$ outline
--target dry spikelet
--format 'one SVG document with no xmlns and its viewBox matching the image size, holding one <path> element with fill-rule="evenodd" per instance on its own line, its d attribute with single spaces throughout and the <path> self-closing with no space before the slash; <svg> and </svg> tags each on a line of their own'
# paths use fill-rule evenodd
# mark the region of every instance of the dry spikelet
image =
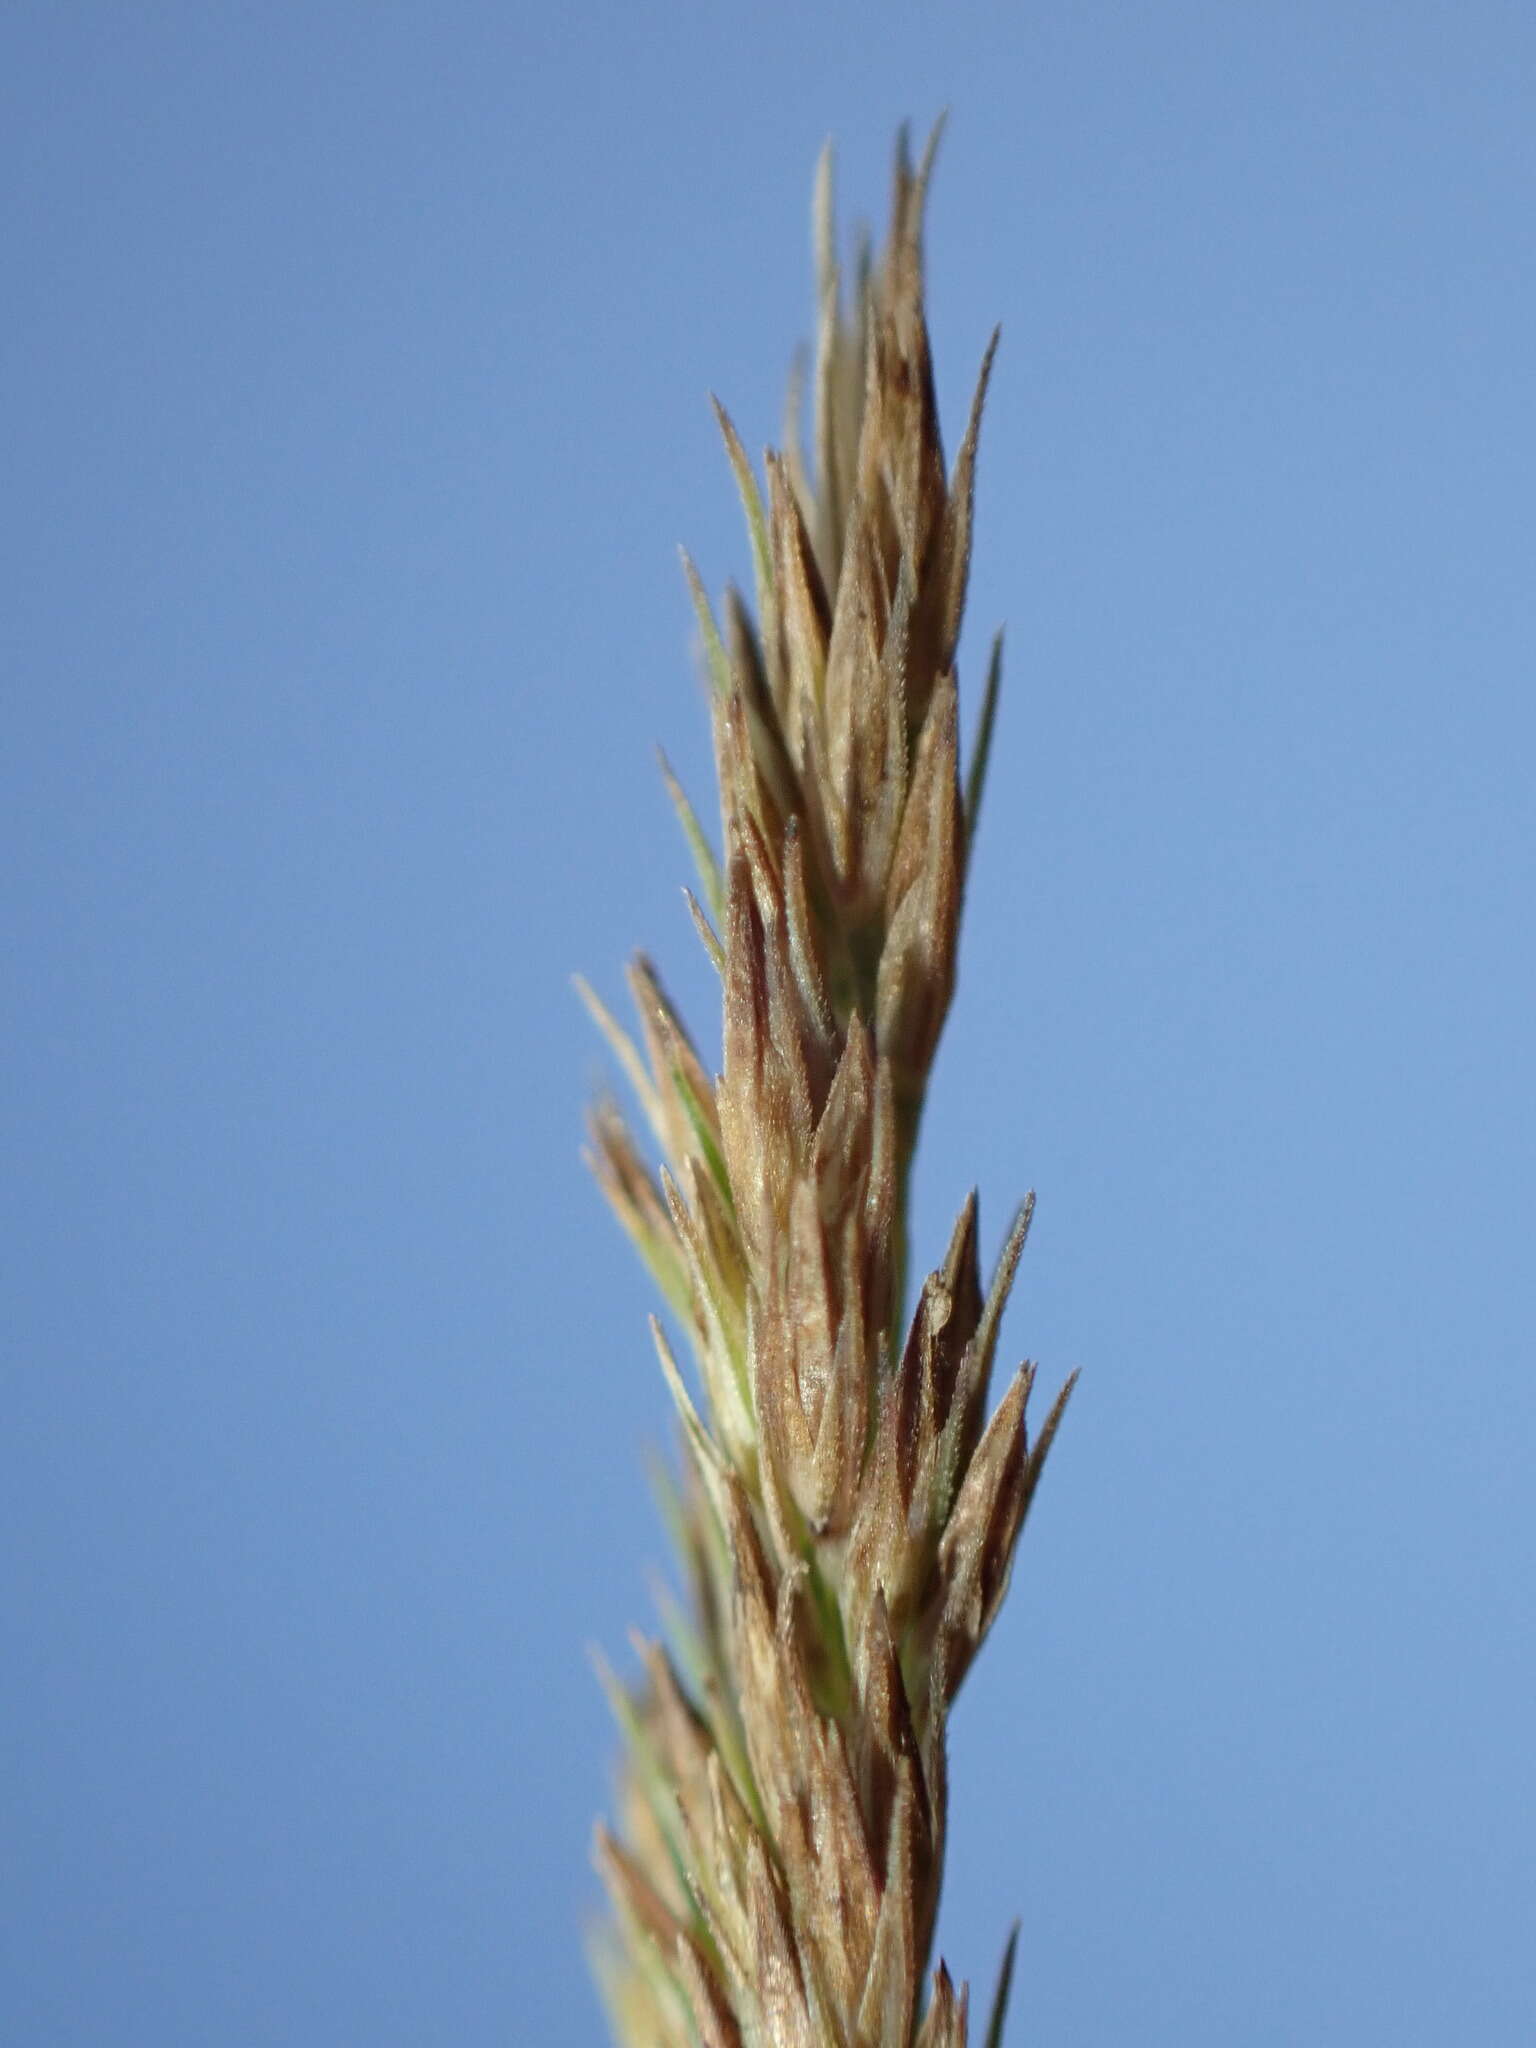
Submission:
<svg viewBox="0 0 1536 2048">
<path fill-rule="evenodd" d="M 1072 1383 L 1068 1381 L 1031 1446 L 1024 1417 L 1035 1369 L 1022 1366 L 988 1420 L 987 1403 L 1000 1318 L 1029 1224 L 1027 1203 L 985 1288 L 974 1195 L 902 1331 L 906 1186 L 924 1091 L 953 990 L 961 902 L 997 688 L 996 646 L 963 801 L 955 660 L 969 560 L 976 445 L 994 335 L 953 471 L 944 466 L 923 305 L 922 216 L 934 142 L 914 171 L 902 139 L 887 246 L 845 293 L 835 258 L 828 159 L 817 176 L 818 297 L 812 475 L 794 432 L 760 485 L 729 415 L 715 408 L 752 537 L 757 612 L 729 592 L 721 626 L 685 556 L 710 678 L 724 841 L 718 861 L 669 767 L 662 768 L 700 874 L 693 914 L 723 983 L 723 1074 L 712 1080 L 649 962 L 632 967 L 638 1045 L 583 991 L 630 1081 L 663 1163 L 653 1172 L 616 1108 L 591 1113 L 591 1165 L 695 1352 L 700 1400 L 691 1395 L 658 1323 L 656 1347 L 683 1424 L 686 1469 L 668 1503 L 692 1606 L 674 1657 L 642 1643 L 637 1687 L 606 1681 L 628 1744 L 617 1835 L 600 1829 L 595 1854 L 615 1910 L 599 1961 L 617 2037 L 636 2048 L 963 2048 L 968 2004 L 941 1964 L 925 1986 L 945 1846 L 945 1717 L 1008 1586 L 1016 1542 Z"/>
</svg>

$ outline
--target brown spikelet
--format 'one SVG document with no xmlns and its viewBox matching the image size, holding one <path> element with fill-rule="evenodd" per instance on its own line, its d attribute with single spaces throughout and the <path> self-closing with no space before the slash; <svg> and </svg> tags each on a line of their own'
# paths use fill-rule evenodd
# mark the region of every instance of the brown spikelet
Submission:
<svg viewBox="0 0 1536 2048">
<path fill-rule="evenodd" d="M 659 1159 L 653 1164 L 616 1108 L 600 1102 L 589 1121 L 592 1169 L 694 1353 L 691 1382 L 656 1322 L 656 1352 L 683 1429 L 683 1473 L 662 1487 L 688 1590 L 670 1651 L 641 1641 L 633 1686 L 605 1678 L 627 1746 L 615 1830 L 599 1829 L 595 1853 L 614 1911 L 602 1974 L 618 2039 L 660 2048 L 965 2048 L 968 2004 L 942 1964 L 928 1977 L 945 1850 L 947 1712 L 1005 1596 L 1020 1533 L 1072 1382 L 1063 1389 L 1032 1446 L 1025 1421 L 1035 1368 L 1023 1366 L 987 1416 L 1001 1318 L 1029 1224 L 1026 1203 L 985 1286 L 975 1194 L 905 1313 L 907 1187 L 923 1099 L 954 989 L 961 906 L 998 676 L 995 650 L 977 749 L 962 791 L 957 653 L 969 568 L 979 425 L 997 342 L 989 342 L 952 472 L 943 458 L 923 297 L 922 218 L 937 132 L 918 166 L 898 147 L 887 245 L 840 270 L 832 231 L 830 160 L 816 181 L 817 309 L 809 460 L 798 433 L 757 472 L 737 427 L 717 402 L 716 417 L 747 520 L 756 610 L 731 589 L 718 612 L 684 556 L 709 679 L 722 831 L 718 855 L 666 761 L 662 773 L 694 859 L 702 900 L 687 901 L 723 991 L 722 1072 L 712 1076 L 648 958 L 628 970 L 638 1030 L 633 1040 L 588 989 L 582 994 L 630 1082 Z"/>
</svg>

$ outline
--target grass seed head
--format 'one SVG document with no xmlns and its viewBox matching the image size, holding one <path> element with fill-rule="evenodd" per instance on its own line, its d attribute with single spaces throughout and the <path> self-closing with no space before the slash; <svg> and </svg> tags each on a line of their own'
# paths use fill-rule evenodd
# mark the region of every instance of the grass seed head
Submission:
<svg viewBox="0 0 1536 2048">
<path fill-rule="evenodd" d="M 845 291 L 831 224 L 829 161 L 817 182 L 818 306 L 811 461 L 794 434 L 758 477 L 729 415 L 715 408 L 752 541 L 756 610 L 730 591 L 719 622 L 696 571 L 684 557 L 709 669 L 722 824 L 720 857 L 664 764 L 704 894 L 693 910 L 723 986 L 723 1071 L 712 1079 L 653 968 L 641 957 L 630 970 L 639 1044 L 587 998 L 629 1078 L 661 1158 L 654 1171 L 614 1107 L 593 1110 L 590 1155 L 599 1182 L 693 1346 L 702 1401 L 696 1406 L 659 1324 L 657 1350 L 684 1424 L 684 1475 L 667 1500 L 691 1599 L 675 1659 L 643 1644 L 639 1684 L 610 1687 L 627 1746 L 617 1833 L 599 1830 L 596 1855 L 615 1912 L 600 1966 L 617 2037 L 637 2048 L 963 2048 L 968 2006 L 941 1964 L 924 1993 L 945 1846 L 945 1716 L 1007 1589 L 1016 1543 L 1071 1383 L 1031 1448 L 1024 1419 L 1034 1368 L 1022 1367 L 989 1421 L 985 1410 L 1000 1316 L 1022 1245 L 1026 1208 L 984 1293 L 973 1196 L 903 1330 L 907 1184 L 927 1080 L 952 997 L 963 886 L 998 673 L 994 654 L 978 747 L 962 802 L 956 655 L 968 572 L 978 430 L 995 336 L 953 470 L 944 464 L 923 300 L 922 218 L 934 144 L 914 170 L 903 141 L 897 153 L 889 237 L 877 260 L 861 251 Z"/>
</svg>

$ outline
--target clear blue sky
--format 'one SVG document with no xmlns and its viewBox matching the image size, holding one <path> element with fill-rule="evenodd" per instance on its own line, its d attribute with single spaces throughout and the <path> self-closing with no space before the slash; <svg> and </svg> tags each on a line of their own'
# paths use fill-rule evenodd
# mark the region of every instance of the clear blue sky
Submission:
<svg viewBox="0 0 1536 2048">
<path fill-rule="evenodd" d="M 1088 5 L 7 7 L 0 31 L 0 675 L 7 739 L 0 771 L 0 1372 L 0 2038 L 18 2045 L 599 2042 L 578 1939 L 613 1744 L 584 1646 L 620 1654 L 664 1554 L 641 1459 L 668 1432 L 637 1273 L 578 1165 L 579 1109 L 604 1065 L 568 988 L 577 967 L 615 998 L 628 949 L 651 946 L 708 1038 L 710 990 L 676 892 L 687 866 L 650 761 L 660 739 L 704 800 L 706 743 L 676 542 L 720 585 L 747 557 L 704 394 L 718 389 L 755 447 L 777 435 L 783 369 L 810 316 L 806 199 L 822 137 L 839 136 L 844 215 L 881 210 L 893 125 L 952 109 L 931 218 L 933 325 L 952 443 L 988 331 L 999 319 L 963 689 L 1002 619 L 1010 664 L 958 998 L 928 1124 L 914 1257 L 928 1262 L 972 1179 L 991 1245 L 1025 1186 L 1041 1200 L 1007 1348 L 1084 1378 L 1023 1548 L 1011 1606 L 957 1714 L 945 1954 L 979 1981 L 1022 1916 L 1018 2048 L 1526 2044 L 1536 2038 L 1534 896 L 1536 870 L 1535 16 L 1521 4 Z"/>
</svg>

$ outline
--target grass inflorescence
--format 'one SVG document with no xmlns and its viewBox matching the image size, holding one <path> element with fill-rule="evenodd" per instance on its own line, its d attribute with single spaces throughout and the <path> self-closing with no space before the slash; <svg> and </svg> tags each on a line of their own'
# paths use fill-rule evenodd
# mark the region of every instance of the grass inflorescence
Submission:
<svg viewBox="0 0 1536 2048">
<path fill-rule="evenodd" d="M 934 143 L 915 168 L 902 141 L 886 245 L 839 273 L 826 158 L 816 183 L 818 310 L 808 455 L 796 424 L 759 478 L 727 413 L 716 407 L 751 536 L 755 606 L 731 589 L 717 614 L 692 563 L 684 562 L 704 645 L 721 803 L 720 859 L 669 767 L 663 770 L 699 874 L 692 915 L 723 986 L 723 1072 L 712 1078 L 649 961 L 631 967 L 638 1043 L 588 994 L 650 1128 L 645 1150 L 611 1103 L 592 1112 L 591 1163 L 692 1350 L 695 1392 L 656 1320 L 655 1349 L 683 1424 L 684 1468 L 666 1503 L 688 1589 L 663 1645 L 642 1641 L 638 1683 L 607 1681 L 627 1743 L 618 1826 L 596 1840 L 615 1915 L 598 1948 L 615 2034 L 631 2048 L 958 2048 L 967 2038 L 967 1993 L 929 1960 L 944 1858 L 947 1713 L 1005 1594 L 1019 1534 L 1072 1383 L 1061 1389 L 1032 1442 L 1025 1421 L 1035 1370 L 1023 1365 L 988 1413 L 1000 1319 L 1029 1225 L 1026 1201 L 985 1284 L 974 1194 L 906 1316 L 907 1190 L 927 1082 L 954 986 L 957 940 L 1001 668 L 995 642 L 969 766 L 962 770 L 956 659 L 968 574 L 978 431 L 995 336 L 953 465 L 943 458 L 924 310 L 922 224 Z"/>
</svg>

